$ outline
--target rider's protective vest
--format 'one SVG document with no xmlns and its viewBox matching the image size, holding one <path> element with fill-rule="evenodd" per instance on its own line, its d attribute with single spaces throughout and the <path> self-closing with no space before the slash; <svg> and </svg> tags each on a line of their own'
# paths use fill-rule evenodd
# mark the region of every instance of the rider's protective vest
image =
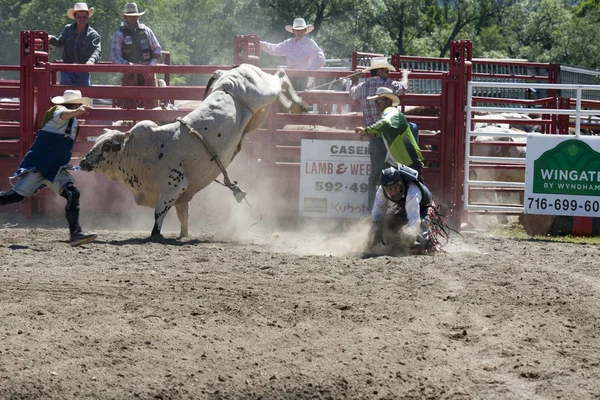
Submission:
<svg viewBox="0 0 600 400">
<path fill-rule="evenodd" d="M 127 25 L 124 25 L 119 28 L 123 35 L 122 52 L 122 57 L 129 62 L 136 64 L 142 63 L 144 64 L 148 64 L 152 58 L 152 49 L 145 29 L 146 29 L 145 25 L 139 24 L 133 32 Z"/>
<path fill-rule="evenodd" d="M 422 183 L 418 179 L 418 172 L 410 167 L 405 166 L 399 163 L 396 168 L 400 174 L 403 186 L 404 195 L 401 200 L 396 201 L 388 197 L 387 192 L 383 191 L 384 196 L 390 201 L 402 208 L 405 208 L 406 197 L 408 189 L 410 183 L 415 183 L 419 188 L 422 194 L 422 198 L 419 206 L 421 210 L 425 209 L 431 205 L 432 195 L 429 189 Z"/>
</svg>

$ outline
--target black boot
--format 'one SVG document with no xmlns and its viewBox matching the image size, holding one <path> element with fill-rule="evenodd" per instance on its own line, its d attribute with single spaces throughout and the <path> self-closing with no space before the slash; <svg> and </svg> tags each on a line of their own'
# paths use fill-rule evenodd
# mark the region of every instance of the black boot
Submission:
<svg viewBox="0 0 600 400">
<path fill-rule="evenodd" d="M 0 205 L 5 205 L 22 201 L 25 197 L 11 190 L 7 192 L 3 191 L 0 191 Z"/>
<path fill-rule="evenodd" d="M 62 190 L 61 195 L 66 198 L 67 204 L 65 208 L 67 221 L 68 221 L 70 233 L 70 245 L 73 247 L 91 242 L 97 238 L 97 232 L 84 232 L 79 223 L 79 200 L 80 194 L 76 187 L 71 182 Z"/>
</svg>

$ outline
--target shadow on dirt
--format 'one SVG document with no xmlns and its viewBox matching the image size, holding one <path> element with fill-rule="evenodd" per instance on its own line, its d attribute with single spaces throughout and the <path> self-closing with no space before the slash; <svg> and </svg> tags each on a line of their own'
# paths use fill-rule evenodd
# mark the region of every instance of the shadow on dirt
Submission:
<svg viewBox="0 0 600 400">
<path fill-rule="evenodd" d="M 200 244 L 213 243 L 221 243 L 221 241 L 216 240 L 202 239 L 198 239 L 182 240 L 174 238 L 167 238 L 162 237 L 158 238 L 133 238 L 122 240 L 115 240 L 107 241 L 97 240 L 93 243 L 114 245 L 115 246 L 142 245 L 150 243 L 154 243 L 172 246 L 188 246 Z"/>
</svg>

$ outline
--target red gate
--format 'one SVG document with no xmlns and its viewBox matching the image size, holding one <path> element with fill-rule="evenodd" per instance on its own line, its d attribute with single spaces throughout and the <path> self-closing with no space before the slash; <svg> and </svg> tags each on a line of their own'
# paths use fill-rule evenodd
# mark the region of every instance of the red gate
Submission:
<svg viewBox="0 0 600 400">
<path fill-rule="evenodd" d="M 423 94 L 408 93 L 402 97 L 402 107 L 409 120 L 418 124 L 420 130 L 428 131 L 419 136 L 426 162 L 424 176 L 443 212 L 451 215 L 448 221 L 455 228 L 460 227 L 462 210 L 461 196 L 463 181 L 466 84 L 472 76 L 472 50 L 470 41 L 452 42 L 450 59 L 431 59 L 419 57 L 394 56 L 391 61 L 398 69 L 412 63 L 410 81 L 436 82 L 442 88 L 438 92 Z M 260 190 L 270 181 L 278 183 L 269 187 L 275 198 L 283 198 L 282 204 L 270 206 L 267 213 L 280 216 L 297 216 L 299 194 L 301 138 L 359 140 L 353 128 L 363 124 L 362 114 L 357 111 L 358 104 L 349 99 L 348 92 L 315 90 L 300 93 L 304 100 L 323 112 L 295 115 L 281 112 L 276 106 L 272 107 L 267 123 L 255 133 L 246 138 L 240 157 L 247 162 L 246 175 L 247 182 L 241 185 L 248 190 Z M 56 84 L 56 73 L 64 70 L 102 73 L 142 72 L 148 67 L 118 65 L 103 63 L 95 65 L 77 65 L 48 62 L 48 44 L 46 31 L 24 31 L 21 35 L 21 64 L 19 81 L 0 80 L 0 97 L 21 97 L 18 108 L 12 103 L 0 103 L 0 176 L 9 176 L 32 143 L 43 113 L 50 105 L 49 98 L 62 94 L 64 88 Z M 160 110 L 122 110 L 109 105 L 96 105 L 81 125 L 80 133 L 74 151 L 74 163 L 91 148 L 93 138 L 99 136 L 105 127 L 126 130 L 126 126 L 115 127 L 111 124 L 117 120 L 138 120 L 171 121 L 192 111 L 187 108 Z M 200 100 L 206 87 L 129 87 L 125 91 L 121 86 L 96 85 L 78 88 L 91 98 L 117 99 L 122 98 Z M 255 35 L 234 37 L 234 59 L 236 63 L 247 62 L 259 64 L 259 38 Z M 231 66 L 202 66 L 158 65 L 152 69 L 167 76 L 174 74 L 196 74 L 208 76 L 217 69 L 227 69 Z M 287 70 L 289 76 L 312 76 L 322 80 L 331 80 L 348 76 L 349 70 Z M 56 210 L 44 201 L 52 193 L 43 193 L 18 210 L 30 215 L 32 211 L 49 212 Z M 122 185 L 100 178 L 103 187 L 132 200 Z M 354 53 L 353 58 L 353 70 L 361 65 L 367 65 L 370 58 L 379 55 L 370 53 Z M 428 61 L 448 65 L 445 70 L 414 67 L 419 63 Z M 352 112 L 341 114 L 331 113 L 331 104 L 349 104 Z M 438 111 L 433 115 L 411 115 L 408 111 L 412 106 Z M 97 204 L 98 208 L 106 210 L 120 206 L 113 204 Z M 7 189 L 6 181 L 0 179 L 0 189 Z M 0 66 L 0 70 L 15 70 L 12 66 Z M 400 73 L 392 73 L 391 78 L 400 78 Z M 297 127 L 315 127 L 308 131 Z M 3 207 L 0 211 L 8 211 L 11 207 Z M 275 70 L 264 68 L 268 73 Z"/>
</svg>

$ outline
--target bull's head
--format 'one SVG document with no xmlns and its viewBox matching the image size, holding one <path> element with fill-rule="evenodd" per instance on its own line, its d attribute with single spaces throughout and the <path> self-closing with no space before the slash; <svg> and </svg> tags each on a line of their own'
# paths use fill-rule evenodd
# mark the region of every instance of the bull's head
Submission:
<svg viewBox="0 0 600 400">
<path fill-rule="evenodd" d="M 116 130 L 105 129 L 103 134 L 96 140 L 96 142 L 92 148 L 80 162 L 80 168 L 84 171 L 91 171 L 95 169 L 104 169 L 110 166 L 124 146 L 126 141 L 131 133 L 127 132 L 124 133 Z"/>
</svg>

